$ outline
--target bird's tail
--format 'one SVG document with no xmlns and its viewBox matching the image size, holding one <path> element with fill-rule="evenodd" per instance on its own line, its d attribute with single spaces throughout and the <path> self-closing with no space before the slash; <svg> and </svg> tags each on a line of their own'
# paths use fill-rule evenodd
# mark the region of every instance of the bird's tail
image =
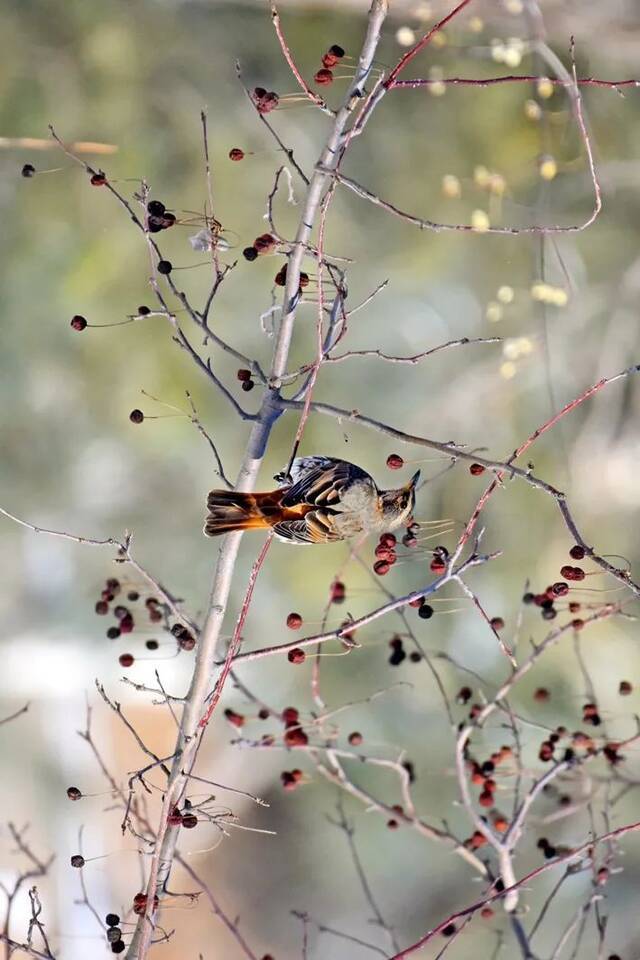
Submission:
<svg viewBox="0 0 640 960">
<path fill-rule="evenodd" d="M 282 507 L 282 498 L 285 491 L 281 489 L 264 493 L 243 493 L 230 490 L 214 490 L 209 493 L 207 499 L 208 514 L 205 521 L 204 530 L 205 535 L 212 537 L 235 531 L 271 527 L 285 519 L 290 512 Z"/>
</svg>

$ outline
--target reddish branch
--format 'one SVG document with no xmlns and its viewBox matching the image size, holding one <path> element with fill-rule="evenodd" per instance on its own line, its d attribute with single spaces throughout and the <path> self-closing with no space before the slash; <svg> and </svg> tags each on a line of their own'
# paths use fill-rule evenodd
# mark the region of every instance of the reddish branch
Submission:
<svg viewBox="0 0 640 960">
<path fill-rule="evenodd" d="M 477 913 L 483 907 L 506 897 L 510 893 L 517 890 L 526 885 L 532 880 L 564 863 L 578 859 L 586 853 L 591 858 L 597 845 L 610 841 L 626 834 L 640 830 L 640 822 L 636 822 L 608 832 L 585 842 L 579 846 L 545 863 L 528 873 L 515 883 L 501 891 L 494 892 L 465 908 L 452 914 L 410 946 L 395 954 L 390 960 L 402 960 L 416 952 L 432 940 L 448 926 L 459 920 Z"/>
</svg>

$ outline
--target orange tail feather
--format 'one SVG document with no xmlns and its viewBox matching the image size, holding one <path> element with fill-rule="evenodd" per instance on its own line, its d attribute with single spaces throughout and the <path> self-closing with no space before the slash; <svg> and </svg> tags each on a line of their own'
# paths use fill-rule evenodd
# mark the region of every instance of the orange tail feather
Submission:
<svg viewBox="0 0 640 960">
<path fill-rule="evenodd" d="M 268 528 L 290 517 L 292 511 L 282 507 L 282 498 L 285 490 L 279 490 L 263 493 L 243 493 L 230 490 L 213 490 L 208 494 L 207 505 L 209 512 L 205 520 L 204 531 L 206 536 L 213 537 L 233 531 L 253 529 Z M 296 517 L 301 514 L 296 510 Z"/>
</svg>

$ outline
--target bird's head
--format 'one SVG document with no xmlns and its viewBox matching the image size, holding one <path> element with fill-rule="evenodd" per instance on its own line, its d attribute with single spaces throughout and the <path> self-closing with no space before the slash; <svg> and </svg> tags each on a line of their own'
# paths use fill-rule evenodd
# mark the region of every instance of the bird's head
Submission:
<svg viewBox="0 0 640 960">
<path fill-rule="evenodd" d="M 401 525 L 412 515 L 415 504 L 415 496 L 416 486 L 420 477 L 420 471 L 417 471 L 406 485 L 400 488 L 381 492 L 380 497 L 383 515 L 385 520 L 386 528 L 390 530 Z"/>
</svg>

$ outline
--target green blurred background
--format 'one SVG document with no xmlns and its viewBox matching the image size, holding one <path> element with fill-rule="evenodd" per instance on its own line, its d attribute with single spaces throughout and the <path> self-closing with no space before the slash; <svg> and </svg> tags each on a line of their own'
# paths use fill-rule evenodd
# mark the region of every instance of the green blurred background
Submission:
<svg viewBox="0 0 640 960">
<path fill-rule="evenodd" d="M 113 199 L 56 151 L 20 150 L 0 148 L 2 310 L 0 503 L 36 524 L 97 538 L 134 532 L 134 553 L 198 615 L 205 606 L 218 546 L 201 536 L 204 494 L 216 482 L 209 450 L 187 418 L 129 423 L 133 406 L 153 416 L 167 411 L 140 395 L 141 389 L 184 409 L 188 389 L 233 478 L 249 431 L 172 342 L 170 327 L 159 318 L 77 334 L 68 325 L 75 312 L 97 325 L 122 319 L 150 300 L 145 244 Z M 585 233 L 541 238 L 423 233 L 339 190 L 328 225 L 326 250 L 349 258 L 349 303 L 356 304 L 387 277 L 390 285 L 351 322 L 345 346 L 411 354 L 452 338 L 501 336 L 503 343 L 461 347 L 409 367 L 358 360 L 324 369 L 314 395 L 429 437 L 469 444 L 504 459 L 538 424 L 591 383 L 638 361 L 639 94 L 588 88 L 584 97 L 605 203 L 598 222 Z M 43 2 L 3 0 L 0 137 L 46 137 L 48 122 L 67 140 L 95 140 L 119 146 L 114 156 L 86 158 L 115 179 L 147 177 L 154 195 L 176 210 L 202 210 L 205 192 L 199 111 L 208 109 L 216 213 L 236 247 L 227 261 L 264 229 L 265 199 L 282 160 L 234 76 L 237 57 L 248 82 L 286 93 L 293 90 L 264 2 Z M 67 864 L 83 824 L 85 856 L 132 849 L 106 796 L 72 806 L 64 795 L 71 782 L 96 794 L 104 784 L 76 730 L 83 728 L 88 697 L 105 759 L 119 779 L 143 763 L 124 731 L 97 699 L 92 681 L 99 676 L 163 756 L 172 750 L 174 730 L 166 711 L 121 685 L 117 655 L 144 652 L 144 635 L 110 643 L 92 609 L 102 581 L 113 572 L 110 553 L 31 533 L 1 519 L 1 717 L 30 700 L 29 715 L 0 730 L 3 757 L 2 820 L 30 821 L 34 847 L 58 854 L 50 881 L 41 884 L 48 930 L 63 960 L 107 955 L 94 919 L 77 905 L 77 877 Z M 582 222 L 593 207 L 588 169 L 564 92 L 542 99 L 531 85 L 398 92 L 385 100 L 347 161 L 346 172 L 401 207 L 444 222 L 465 221 L 482 209 L 497 223 Z M 248 826 L 277 831 L 277 837 L 234 831 L 213 851 L 192 858 L 256 952 L 281 960 L 300 957 L 302 929 L 292 910 L 387 948 L 386 936 L 372 924 L 341 833 L 327 821 L 337 795 L 301 756 L 229 747 L 233 734 L 219 718 L 202 755 L 202 773 L 269 799 L 268 811 L 220 794 Z M 399 622 L 390 620 L 362 632 L 363 649 L 322 663 L 323 694 L 333 708 L 402 680 L 408 684 L 344 714 L 340 743 L 357 728 L 370 755 L 394 758 L 403 747 L 416 767 L 415 801 L 421 815 L 466 837 L 470 832 L 452 772 L 452 732 L 425 663 L 389 667 L 387 640 Z M 531 451 L 536 473 L 566 491 L 583 535 L 601 551 L 637 560 L 639 385 L 630 379 L 613 386 L 566 419 Z M 477 896 L 480 887 L 465 863 L 409 830 L 387 831 L 384 819 L 347 797 L 346 806 L 372 887 L 403 944 Z M 516 481 L 495 496 L 485 512 L 485 546 L 504 555 L 469 578 L 490 613 L 503 616 L 512 635 L 525 581 L 543 589 L 565 561 L 570 541 L 550 498 Z M 486 76 L 544 70 L 527 45 L 535 18 L 520 2 L 477 2 L 415 66 L 414 75 Z M 283 621 L 294 608 L 315 631 L 331 579 L 349 555 L 344 545 L 299 552 L 277 543 L 261 576 L 246 630 L 246 648 L 291 639 Z M 638 74 L 640 11 L 635 3 L 544 2 L 540 4 L 552 49 L 567 64 L 570 34 L 575 34 L 579 73 L 618 79 Z M 213 306 L 213 326 L 239 349 L 268 364 L 272 343 L 259 324 L 281 259 L 240 260 Z M 584 635 L 583 648 L 611 737 L 632 734 L 634 703 L 617 697 L 618 682 L 638 675 L 635 624 L 612 621 Z M 512 697 L 518 714 L 577 729 L 586 688 L 569 639 L 542 660 Z M 330 43 L 357 52 L 368 4 L 283 3 L 283 23 L 301 70 L 310 78 Z M 463 600 L 429 622 L 411 619 L 426 650 L 446 652 L 494 684 L 505 676 L 505 663 L 488 628 Z M 311 418 L 302 450 L 346 457 L 368 468 L 382 485 L 396 482 L 384 463 L 391 451 L 413 460 L 429 455 L 334 419 Z M 241 952 L 204 905 L 193 913 L 178 899 L 163 915 L 177 939 L 156 949 L 158 957 L 240 958 Z M 610 945 L 626 960 L 640 957 L 640 935 L 633 911 L 640 874 L 638 840 L 626 839 L 624 869 L 609 885 Z M 245 666 L 240 677 L 277 710 L 291 703 L 310 712 L 309 663 L 295 668 L 274 659 Z M 460 464 L 422 489 L 418 518 L 467 518 L 483 485 Z M 90 896 L 101 914 L 128 902 L 141 884 L 135 853 L 121 853 L 86 867 Z M 328 121 L 305 106 L 272 114 L 278 133 L 307 170 L 317 156 Z M 394 3 L 377 59 L 394 64 L 405 36 L 447 9 L 444 4 Z M 543 828 L 559 844 L 583 841 L 591 821 L 585 804 L 573 818 L 528 831 L 515 865 L 519 876 L 542 861 L 534 843 Z M 545 957 L 590 887 L 583 875 L 567 884 L 536 947 Z M 162 658 L 134 664 L 131 679 L 151 683 L 156 667 L 169 690 L 184 691 L 193 654 L 172 659 L 170 645 Z M 449 950 L 459 960 L 491 956 L 502 926 L 500 915 L 469 927 Z M 366 570 L 353 563 L 346 568 L 347 600 L 334 619 L 363 613 L 381 600 Z M 266 486 L 288 458 L 297 420 L 287 415 L 276 427 L 260 481 Z M 356 958 L 372 952 L 311 930 L 309 958 Z M 354 779 L 389 804 L 400 801 L 393 776 L 347 763 Z M 394 569 L 384 584 L 400 594 L 429 579 L 425 554 Z M 313 357 L 314 307 L 300 308 L 290 367 Z M 232 625 L 261 538 L 247 535 L 242 545 L 229 616 Z M 199 263 L 184 226 L 161 236 L 163 252 L 179 267 Z M 212 354 L 217 372 L 251 411 L 260 393 L 241 394 L 228 356 Z M 207 267 L 175 275 L 196 304 L 207 295 Z M 574 798 L 602 797 L 595 766 L 568 787 Z M 0 879 L 9 881 L 16 862 L 6 829 L 0 826 Z M 282 793 L 280 772 L 303 766 L 311 781 L 292 794 Z M 276 223 L 291 237 L 300 211 L 279 195 Z M 566 305 L 541 304 L 530 291 L 540 281 L 566 292 Z M 522 658 L 545 625 L 528 611 L 520 635 Z M 612 811 L 613 827 L 638 817 L 634 789 Z M 205 825 L 184 841 L 196 852 L 213 846 L 218 835 Z M 450 696 L 467 680 L 465 674 L 441 661 L 439 668 Z M 524 898 L 535 910 L 554 881 L 545 877 Z M 22 163 L 64 171 L 22 180 Z M 550 181 L 540 176 L 541 158 L 552 156 L 558 172 Z M 553 798 L 542 798 L 534 813 L 538 819 L 557 809 Z M 460 198 L 444 195 L 445 176 L 459 178 Z M 252 714 L 241 692 L 229 692 L 226 703 Z M 234 145 L 255 153 L 239 164 L 227 159 Z M 497 726 L 486 734 L 487 745 L 504 743 L 507 732 Z M 540 733 L 527 727 L 524 737 L 534 759 Z M 434 456 L 420 466 L 428 478 L 443 471 Z M 249 735 L 279 731 L 275 721 L 252 725 Z M 540 684 L 552 692 L 544 708 L 531 699 Z M 594 575 L 588 586 L 608 591 L 619 585 Z M 637 764 L 631 748 L 623 774 L 633 780 Z M 26 905 L 15 913 L 15 934 L 22 937 Z M 597 957 L 595 940 L 588 937 L 580 957 Z M 500 958 L 519 955 L 508 934 Z M 494 39 L 510 52 L 496 63 Z M 173 887 L 194 887 L 176 874 Z"/>
</svg>

